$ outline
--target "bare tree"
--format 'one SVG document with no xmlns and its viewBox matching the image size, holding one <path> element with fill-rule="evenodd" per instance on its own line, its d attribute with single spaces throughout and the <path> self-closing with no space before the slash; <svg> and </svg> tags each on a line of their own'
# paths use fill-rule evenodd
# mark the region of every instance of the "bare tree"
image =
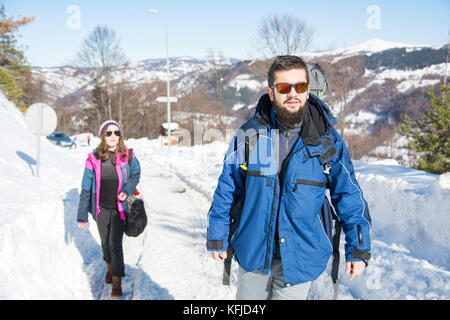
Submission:
<svg viewBox="0 0 450 320">
<path fill-rule="evenodd" d="M 166 109 L 165 104 L 157 103 L 156 98 L 166 94 L 166 81 L 155 80 L 154 81 L 137 86 L 130 85 L 124 86 L 123 90 L 116 93 L 118 96 L 117 103 L 122 103 L 123 117 L 123 125 L 127 137 L 137 138 L 144 137 L 153 138 L 157 137 L 157 128 L 165 121 L 166 113 Z"/>
<path fill-rule="evenodd" d="M 263 19 L 258 29 L 256 42 L 256 46 L 258 50 L 267 54 L 272 57 L 280 55 L 296 54 L 308 48 L 315 34 L 314 29 L 306 24 L 304 21 L 291 15 L 287 14 L 281 15 L 274 14 L 268 16 Z"/>
<path fill-rule="evenodd" d="M 113 69 L 127 62 L 124 52 L 118 39 L 115 32 L 106 26 L 97 26 L 83 42 L 77 55 L 75 63 L 77 67 L 91 69 L 91 75 L 95 82 L 95 86 L 97 90 L 94 100 L 103 113 L 96 113 L 102 116 L 111 119 L 113 114 L 111 101 L 112 93 L 111 91 L 113 78 L 112 73 Z M 100 123 L 103 119 L 96 119 Z"/>
<path fill-rule="evenodd" d="M 347 125 L 345 119 L 348 114 L 347 106 L 351 89 L 351 77 L 352 69 L 348 64 L 344 63 L 342 64 L 334 64 L 332 71 L 329 75 L 331 79 L 335 84 L 334 89 L 330 98 L 330 102 L 334 105 L 335 111 L 339 112 L 339 117 L 340 135 L 344 140 L 344 135 L 345 129 Z"/>
<path fill-rule="evenodd" d="M 349 58 L 343 59 L 333 63 L 330 60 L 322 62 L 321 63 L 327 73 L 330 86 L 329 93 L 327 97 L 334 111 L 339 114 L 338 117 L 338 125 L 340 129 L 340 135 L 344 140 L 344 134 L 347 127 L 346 118 L 351 111 L 352 104 L 349 102 L 355 95 L 355 90 L 365 86 L 361 81 L 361 78 L 365 72 L 364 63 L 364 58 L 360 57 L 353 57 Z"/>
</svg>

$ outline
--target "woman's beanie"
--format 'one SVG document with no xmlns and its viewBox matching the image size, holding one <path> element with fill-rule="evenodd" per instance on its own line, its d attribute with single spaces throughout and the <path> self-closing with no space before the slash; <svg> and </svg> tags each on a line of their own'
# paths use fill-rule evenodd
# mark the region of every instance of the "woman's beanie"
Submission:
<svg viewBox="0 0 450 320">
<path fill-rule="evenodd" d="M 106 129 L 107 129 L 109 125 L 116 125 L 119 129 L 120 131 L 120 126 L 116 121 L 112 120 L 107 120 L 101 125 L 98 133 L 99 137 L 101 137 Z"/>
</svg>

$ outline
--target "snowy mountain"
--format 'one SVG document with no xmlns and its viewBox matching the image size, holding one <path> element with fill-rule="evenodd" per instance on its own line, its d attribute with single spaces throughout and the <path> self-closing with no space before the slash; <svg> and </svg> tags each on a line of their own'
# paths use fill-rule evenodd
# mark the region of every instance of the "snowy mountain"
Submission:
<svg viewBox="0 0 450 320">
<path fill-rule="evenodd" d="M 61 99 L 74 96 L 76 103 L 75 107 L 83 107 L 88 104 L 84 98 L 87 91 L 93 89 L 93 82 L 89 74 L 89 70 L 76 68 L 71 66 L 51 67 L 43 67 L 33 66 L 32 70 L 35 75 L 45 80 L 46 84 L 44 90 L 49 98 L 48 103 L 56 103 Z M 176 83 L 178 90 L 180 94 L 190 90 L 193 82 L 199 74 L 206 72 L 211 69 L 231 65 L 239 60 L 231 58 L 222 58 L 200 59 L 189 57 L 171 57 L 169 61 L 170 69 L 170 80 Z M 132 62 L 127 65 L 115 69 L 112 73 L 113 82 L 117 82 L 127 81 L 136 86 L 156 80 L 167 81 L 166 59 L 149 59 L 136 62 Z"/>
<path fill-rule="evenodd" d="M 81 107 L 86 106 L 87 102 L 84 98 L 87 90 L 93 89 L 93 83 L 89 75 L 89 70 L 78 69 L 70 66 L 52 67 L 43 67 L 35 66 L 31 69 L 35 75 L 45 80 L 44 90 L 48 97 L 48 103 L 56 104 L 63 99 L 70 97 L 76 106 Z M 183 95 L 191 91 L 194 84 L 199 75 L 207 73 L 212 69 L 221 68 L 225 70 L 239 64 L 251 66 L 255 61 L 241 61 L 231 58 L 225 58 L 199 59 L 191 57 L 170 57 L 170 68 L 171 80 L 177 88 L 178 95 Z M 358 56 L 371 56 L 395 49 L 403 49 L 407 53 L 427 49 L 431 50 L 438 49 L 431 46 L 388 42 L 380 39 L 371 39 L 360 44 L 344 48 L 323 51 L 305 52 L 301 54 L 308 61 L 315 60 L 332 59 L 333 63 L 343 59 Z M 130 63 L 113 71 L 113 82 L 127 81 L 136 86 L 156 80 L 166 81 L 167 77 L 166 66 L 166 59 L 149 59 Z M 428 75 L 438 75 L 443 76 L 444 69 L 442 64 L 429 64 L 419 70 L 405 70 L 402 65 L 403 72 L 399 72 L 395 67 L 381 68 L 379 62 L 377 68 L 369 68 L 363 77 L 375 77 L 379 81 L 388 78 L 393 78 L 401 82 L 414 77 L 415 81 L 407 81 L 398 86 L 399 91 L 404 92 L 419 85 L 424 86 L 435 84 L 437 80 L 419 81 L 423 78 L 427 79 Z M 223 86 L 233 88 L 238 92 L 244 87 L 253 92 L 258 92 L 265 87 L 265 81 L 247 72 L 238 74 L 228 79 L 224 78 Z M 237 110 L 243 107 L 252 106 L 256 102 L 248 103 L 238 100 L 236 105 L 228 107 Z"/>
<path fill-rule="evenodd" d="M 374 38 L 363 42 L 359 44 L 343 48 L 336 49 L 330 50 L 324 50 L 313 52 L 306 52 L 301 55 L 308 59 L 315 58 L 322 58 L 338 56 L 336 59 L 341 59 L 343 58 L 361 54 L 370 56 L 372 54 L 395 48 L 407 48 L 409 51 L 420 50 L 424 48 L 430 48 L 433 46 L 425 45 L 421 45 L 391 42 L 376 38 Z"/>
<path fill-rule="evenodd" d="M 0 165 L 2 204 L 0 208 L 0 253 L 2 260 L 0 267 L 0 299 L 109 299 L 110 287 L 104 284 L 105 268 L 96 223 L 90 219 L 87 230 L 78 229 L 76 221 L 81 181 L 86 156 L 99 141 L 93 140 L 93 147 L 88 147 L 81 138 L 77 149 L 63 149 L 49 143 L 45 138 L 41 138 L 41 163 L 40 178 L 36 177 L 36 138 L 26 129 L 22 113 L 0 93 L 0 146 L 2 150 Z M 146 203 L 149 223 L 144 233 L 138 238 L 124 238 L 125 270 L 126 276 L 123 280 L 124 299 L 179 300 L 218 300 L 235 299 L 237 264 L 233 264 L 230 288 L 222 285 L 222 264 L 213 260 L 205 248 L 207 220 L 207 213 L 222 167 L 223 156 L 228 146 L 223 142 L 187 147 L 161 148 L 158 140 L 129 139 L 126 144 L 134 149 L 140 162 L 142 170 L 139 189 Z M 369 163 L 354 161 L 356 175 L 369 205 L 372 222 L 372 257 L 366 270 L 361 277 L 350 281 L 345 273 L 345 258 L 341 256 L 339 280 L 339 299 L 450 299 L 450 208 L 448 204 L 450 193 L 450 174 L 434 175 L 384 162 Z M 329 263 L 327 270 L 313 283 L 308 299 L 332 299 L 332 286 Z M 341 236 L 341 255 L 345 241 Z"/>
</svg>

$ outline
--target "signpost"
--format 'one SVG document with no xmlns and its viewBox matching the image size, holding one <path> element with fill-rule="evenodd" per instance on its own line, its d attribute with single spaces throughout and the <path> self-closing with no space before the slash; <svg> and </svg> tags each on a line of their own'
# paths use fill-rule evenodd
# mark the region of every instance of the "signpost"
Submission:
<svg viewBox="0 0 450 320">
<path fill-rule="evenodd" d="M 170 135 L 167 136 L 163 136 L 162 138 L 162 142 L 161 146 L 163 146 L 167 144 L 168 148 L 171 145 L 177 145 L 178 141 L 178 137 L 176 136 Z M 162 127 L 167 130 L 168 133 L 169 129 L 171 132 L 179 128 L 179 127 L 178 123 L 172 122 L 170 122 L 170 126 L 168 122 L 164 122 L 166 123 L 162 123 Z"/>
<path fill-rule="evenodd" d="M 40 142 L 41 136 L 46 136 L 52 133 L 56 129 L 57 121 L 57 117 L 55 111 L 48 105 L 44 103 L 35 103 L 28 108 L 25 114 L 25 122 L 28 128 L 33 134 L 37 136 L 37 165 L 36 176 L 39 177 L 40 163 Z"/>
<path fill-rule="evenodd" d="M 157 96 L 156 101 L 162 103 L 166 103 L 167 101 L 167 97 L 163 96 L 162 97 L 158 97 Z M 170 99 L 169 99 L 171 103 L 176 103 L 178 99 L 176 98 L 178 97 L 170 97 Z"/>
<path fill-rule="evenodd" d="M 170 149 L 171 141 L 171 129 L 172 131 L 171 124 L 171 120 L 170 109 L 171 111 L 170 104 L 171 102 L 176 103 L 177 101 L 177 97 L 170 97 L 170 93 L 168 88 L 168 97 L 166 96 L 158 97 L 157 96 L 156 101 L 161 103 L 166 101 L 167 105 L 167 116 L 168 136 L 168 141 L 169 141 L 168 146 Z"/>
</svg>

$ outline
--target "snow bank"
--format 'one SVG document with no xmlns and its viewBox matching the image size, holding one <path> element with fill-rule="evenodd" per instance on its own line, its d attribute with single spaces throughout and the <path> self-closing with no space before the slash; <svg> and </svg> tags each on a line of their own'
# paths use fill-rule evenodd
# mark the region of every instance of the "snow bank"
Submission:
<svg viewBox="0 0 450 320">
<path fill-rule="evenodd" d="M 450 189 L 441 187 L 440 181 L 445 181 L 445 176 L 448 182 L 448 174 L 443 177 L 396 165 L 370 165 L 366 163 L 354 161 L 357 176 L 368 202 L 371 214 L 374 220 L 373 235 L 375 239 L 381 239 L 385 242 L 403 246 L 414 256 L 445 267 L 450 266 L 450 253 L 448 249 L 450 242 L 450 208 L 447 203 L 450 196 Z"/>
<path fill-rule="evenodd" d="M 0 130 L 2 154 L 0 160 L 2 206 L 0 210 L 0 255 L 2 259 L 0 266 L 0 299 L 72 299 L 92 297 L 84 284 L 87 280 L 83 267 L 84 259 L 90 255 L 89 242 L 76 228 L 76 217 L 73 213 L 78 203 L 78 188 L 84 162 L 78 161 L 64 150 L 49 143 L 44 136 L 41 140 L 41 161 L 40 178 L 36 177 L 36 138 L 26 128 L 22 113 L 0 93 Z M 84 258 L 79 252 L 85 252 Z M 80 247 L 87 251 L 79 251 Z"/>
</svg>

